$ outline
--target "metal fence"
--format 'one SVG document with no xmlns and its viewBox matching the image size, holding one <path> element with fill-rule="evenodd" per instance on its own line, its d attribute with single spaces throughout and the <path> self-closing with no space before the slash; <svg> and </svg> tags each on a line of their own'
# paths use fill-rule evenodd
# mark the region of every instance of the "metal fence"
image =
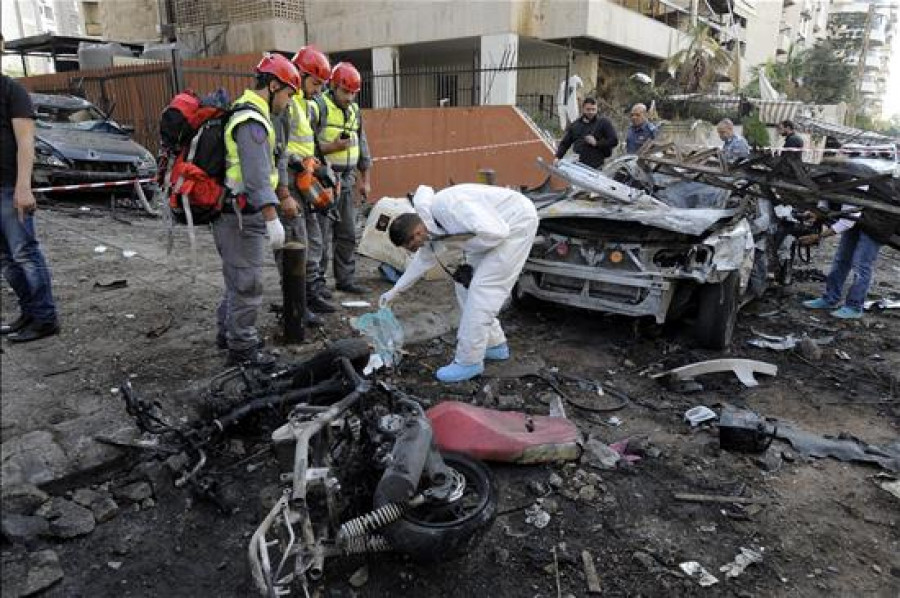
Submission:
<svg viewBox="0 0 900 598">
<path fill-rule="evenodd" d="M 556 91 L 561 82 L 568 79 L 570 66 L 564 62 L 549 63 L 522 63 L 494 68 L 483 68 L 472 65 L 452 65 L 407 67 L 393 73 L 362 72 L 362 87 L 358 101 L 362 108 L 386 107 L 401 108 L 416 108 L 445 106 L 466 107 L 477 106 L 483 103 L 483 98 L 491 93 L 494 86 L 505 77 L 516 76 L 516 105 L 527 112 L 537 121 L 554 119 Z"/>
</svg>

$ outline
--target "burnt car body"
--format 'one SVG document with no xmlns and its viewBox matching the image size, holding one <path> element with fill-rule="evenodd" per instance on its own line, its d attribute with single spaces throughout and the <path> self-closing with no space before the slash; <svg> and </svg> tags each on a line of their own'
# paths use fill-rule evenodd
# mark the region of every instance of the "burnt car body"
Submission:
<svg viewBox="0 0 900 598">
<path fill-rule="evenodd" d="M 32 93 L 31 98 L 35 109 L 36 121 L 35 159 L 33 179 L 36 187 L 119 181 L 155 177 L 157 172 L 155 157 L 146 149 L 131 139 L 127 128 L 115 122 L 91 103 L 75 96 Z M 130 192 L 131 188 L 125 185 L 120 191 Z"/>
<path fill-rule="evenodd" d="M 563 192 L 543 188 L 527 192 L 537 207 L 541 225 L 514 293 L 514 299 L 536 298 L 546 302 L 629 316 L 651 316 L 660 324 L 696 309 L 695 332 L 701 345 L 717 349 L 729 345 L 738 307 L 764 291 L 769 271 L 777 271 L 780 279 L 787 279 L 796 237 L 779 233 L 779 221 L 770 202 L 763 200 L 750 202 L 734 197 L 726 190 L 696 182 L 655 175 L 641 168 L 633 155 L 611 161 L 602 173 L 576 163 L 563 162 L 547 169 L 570 184 Z"/>
</svg>

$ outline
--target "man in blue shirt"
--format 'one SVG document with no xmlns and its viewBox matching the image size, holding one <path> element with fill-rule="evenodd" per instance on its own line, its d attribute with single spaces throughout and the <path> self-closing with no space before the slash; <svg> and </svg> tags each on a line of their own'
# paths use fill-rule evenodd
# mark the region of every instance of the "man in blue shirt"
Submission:
<svg viewBox="0 0 900 598">
<path fill-rule="evenodd" d="M 658 128 L 647 120 L 647 107 L 643 104 L 635 104 L 631 110 L 630 117 L 632 123 L 627 132 L 626 147 L 626 153 L 631 154 L 635 154 L 650 140 L 656 138 Z"/>
<path fill-rule="evenodd" d="M 723 141 L 722 152 L 726 160 L 730 163 L 736 162 L 736 160 L 748 158 L 750 153 L 750 149 L 746 139 L 734 132 L 734 123 L 729 119 L 723 119 L 717 125 L 717 131 L 719 138 Z"/>
</svg>

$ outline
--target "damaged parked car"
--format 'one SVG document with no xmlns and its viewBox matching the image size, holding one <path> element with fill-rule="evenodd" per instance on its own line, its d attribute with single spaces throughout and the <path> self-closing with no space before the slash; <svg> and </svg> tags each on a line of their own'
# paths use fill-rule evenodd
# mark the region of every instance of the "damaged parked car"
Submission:
<svg viewBox="0 0 900 598">
<path fill-rule="evenodd" d="M 112 182 L 155 177 L 157 172 L 156 158 L 149 151 L 131 139 L 132 128 L 121 125 L 88 101 L 75 96 L 31 93 L 36 119 L 35 160 L 33 178 L 35 187 L 43 187 L 89 183 Z M 117 187 L 123 192 L 132 192 L 131 186 Z"/>
<path fill-rule="evenodd" d="M 659 325 L 695 312 L 694 334 L 703 347 L 720 349 L 730 344 L 737 313 L 742 304 L 764 292 L 770 270 L 780 282 L 788 283 L 797 238 L 786 232 L 769 200 L 748 200 L 733 196 L 728 190 L 650 172 L 641 167 L 636 156 L 626 156 L 610 162 L 602 173 L 578 163 L 564 162 L 546 169 L 569 184 L 564 191 L 549 190 L 548 185 L 527 192 L 537 206 L 541 225 L 513 296 L 519 302 L 529 298 L 596 311 L 633 316 L 652 316 Z"/>
</svg>

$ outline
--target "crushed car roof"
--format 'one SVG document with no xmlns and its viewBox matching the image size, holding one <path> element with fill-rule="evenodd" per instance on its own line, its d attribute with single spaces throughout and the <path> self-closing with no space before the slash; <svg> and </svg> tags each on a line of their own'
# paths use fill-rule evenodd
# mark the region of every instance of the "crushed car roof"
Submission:
<svg viewBox="0 0 900 598">
<path fill-rule="evenodd" d="M 531 194 L 541 218 L 593 218 L 635 222 L 669 231 L 697 236 L 702 235 L 717 223 L 732 217 L 741 212 L 739 207 L 674 207 L 638 188 L 619 182 L 600 172 L 580 164 L 563 161 L 557 166 L 543 165 L 549 172 L 570 184 L 572 188 L 565 191 L 548 194 Z M 697 193 L 699 187 L 694 186 L 681 186 L 684 193 Z M 711 190 L 721 195 L 720 191 L 706 185 L 701 185 L 704 194 Z"/>
</svg>

